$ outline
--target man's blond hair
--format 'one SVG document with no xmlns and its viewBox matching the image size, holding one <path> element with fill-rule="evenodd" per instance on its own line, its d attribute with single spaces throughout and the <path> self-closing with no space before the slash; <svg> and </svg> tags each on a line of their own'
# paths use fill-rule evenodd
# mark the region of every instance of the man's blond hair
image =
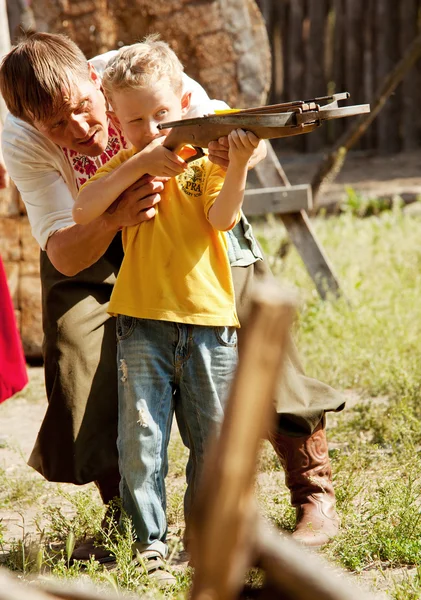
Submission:
<svg viewBox="0 0 421 600">
<path fill-rule="evenodd" d="M 105 70 L 102 81 L 103 88 L 108 100 L 112 103 L 113 92 L 126 89 L 146 88 L 163 80 L 168 80 L 175 94 L 181 94 L 183 66 L 175 53 L 168 44 L 159 39 L 159 35 L 150 35 L 141 42 L 120 49 L 116 56 L 110 60 Z"/>
<path fill-rule="evenodd" d="M 89 80 L 90 74 L 87 59 L 75 43 L 65 36 L 60 34 L 36 33 L 18 43 L 3 59 L 0 69 L 0 91 L 11 114 L 27 122 L 44 121 L 53 117 L 63 104 L 64 96 L 71 96 L 71 91 L 80 81 Z"/>
</svg>

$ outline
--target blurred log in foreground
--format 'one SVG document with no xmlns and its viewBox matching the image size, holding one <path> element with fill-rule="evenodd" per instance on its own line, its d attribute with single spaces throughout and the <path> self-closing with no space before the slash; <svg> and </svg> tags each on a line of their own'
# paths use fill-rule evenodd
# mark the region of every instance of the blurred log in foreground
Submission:
<svg viewBox="0 0 421 600">
<path fill-rule="evenodd" d="M 191 600 L 237 600 L 241 598 L 255 598 L 275 600 L 375 600 L 374 594 L 369 596 L 349 582 L 343 571 L 335 571 L 319 558 L 266 526 L 258 515 L 254 494 L 254 484 L 259 444 L 270 427 L 273 414 L 273 397 L 284 362 L 290 327 L 294 314 L 296 302 L 295 295 L 281 290 L 274 282 L 256 285 L 252 308 L 243 340 L 241 359 L 227 405 L 226 416 L 219 436 L 208 451 L 202 484 L 199 491 L 189 532 L 189 540 L 192 562 L 195 568 Z M 106 594 L 102 591 L 79 590 L 65 581 L 61 585 L 46 583 L 40 588 L 20 583 L 5 571 L 0 570 L 0 600 L 98 600 L 102 599 L 117 600 L 115 593 Z M 245 591 L 244 582 L 248 568 L 259 564 L 265 576 L 262 589 Z"/>
<path fill-rule="evenodd" d="M 254 598 L 288 600 L 373 600 L 375 596 L 368 596 L 348 580 L 343 572 L 334 571 L 324 562 L 286 537 L 282 538 L 265 524 L 258 514 L 254 494 L 254 487 L 259 445 L 269 430 L 274 413 L 273 406 L 274 393 L 284 362 L 290 327 L 294 313 L 295 297 L 271 282 L 256 287 L 252 309 L 242 344 L 240 362 L 227 405 L 225 417 L 219 438 L 215 440 L 207 455 L 202 484 L 197 500 L 189 533 L 192 561 L 195 568 L 191 600 L 231 600 L 248 597 L 243 588 L 247 570 L 257 564 L 264 572 L 263 589 L 247 592 Z"/>
</svg>

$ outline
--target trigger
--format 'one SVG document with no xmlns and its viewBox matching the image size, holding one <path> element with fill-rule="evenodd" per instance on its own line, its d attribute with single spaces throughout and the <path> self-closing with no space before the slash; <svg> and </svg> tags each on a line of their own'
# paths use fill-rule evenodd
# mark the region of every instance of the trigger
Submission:
<svg viewBox="0 0 421 600">
<path fill-rule="evenodd" d="M 205 156 L 205 154 L 202 148 L 194 146 L 194 147 L 189 146 L 185 146 L 183 149 L 182 156 L 186 163 L 189 163 L 204 156 Z"/>
</svg>

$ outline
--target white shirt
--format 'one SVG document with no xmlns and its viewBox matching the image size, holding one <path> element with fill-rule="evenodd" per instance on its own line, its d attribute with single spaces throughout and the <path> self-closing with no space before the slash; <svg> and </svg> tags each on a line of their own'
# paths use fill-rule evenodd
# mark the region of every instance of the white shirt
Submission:
<svg viewBox="0 0 421 600">
<path fill-rule="evenodd" d="M 72 207 L 78 192 L 74 172 L 61 148 L 49 140 L 29 124 L 8 114 L 5 121 L 2 136 L 2 147 L 6 169 L 19 191 L 26 208 L 33 235 L 43 250 L 45 249 L 49 236 L 56 231 L 74 224 L 72 217 Z M 210 113 L 219 108 L 228 108 L 224 101 L 210 100 L 204 89 L 196 81 L 183 74 L 183 92 L 192 91 L 191 106 L 186 117 L 190 118 Z M 111 51 L 89 60 L 97 72 L 101 77 L 108 61 L 118 51 Z"/>
</svg>

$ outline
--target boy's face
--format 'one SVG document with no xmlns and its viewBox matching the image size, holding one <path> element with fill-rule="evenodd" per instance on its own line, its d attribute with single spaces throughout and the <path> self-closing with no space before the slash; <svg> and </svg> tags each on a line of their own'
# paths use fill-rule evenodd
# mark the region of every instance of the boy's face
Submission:
<svg viewBox="0 0 421 600">
<path fill-rule="evenodd" d="M 163 80 L 145 88 L 127 89 L 120 90 L 113 93 L 112 103 L 114 111 L 114 119 L 116 116 L 126 137 L 136 149 L 143 150 L 155 137 L 166 136 L 170 130 L 158 130 L 158 124 L 181 119 L 187 111 L 190 103 L 190 95 L 186 94 L 182 97 L 174 92 L 168 80 Z"/>
<path fill-rule="evenodd" d="M 81 81 L 73 86 L 70 97 L 64 96 L 62 106 L 58 112 L 49 119 L 34 122 L 34 126 L 53 143 L 91 157 L 100 155 L 106 148 L 108 141 L 108 119 L 107 119 L 105 98 L 100 88 L 99 79 Z"/>
</svg>

